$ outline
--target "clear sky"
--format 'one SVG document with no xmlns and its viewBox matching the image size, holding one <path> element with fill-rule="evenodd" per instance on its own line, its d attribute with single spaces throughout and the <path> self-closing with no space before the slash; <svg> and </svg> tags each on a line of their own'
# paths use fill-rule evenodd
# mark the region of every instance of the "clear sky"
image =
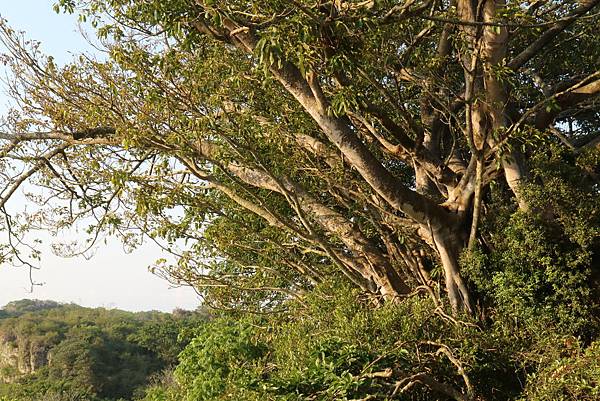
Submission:
<svg viewBox="0 0 600 401">
<path fill-rule="evenodd" d="M 151 274 L 147 268 L 152 262 L 164 256 L 156 246 L 147 244 L 127 255 L 119 242 L 115 240 L 98 247 L 93 258 L 87 260 L 81 257 L 68 259 L 57 257 L 49 251 L 53 238 L 44 235 L 42 248 L 43 256 L 39 271 L 34 272 L 35 281 L 45 283 L 30 293 L 28 270 L 0 264 L 0 306 L 12 301 L 24 298 L 49 299 L 61 302 L 73 302 L 84 306 L 117 308 L 134 311 L 147 310 L 157 310 L 170 311 L 175 308 L 194 309 L 199 305 L 198 297 L 191 288 L 170 288 L 169 283 Z M 93 52 L 93 48 L 82 38 L 75 16 L 57 15 L 52 10 L 53 0 L 0 0 L 0 16 L 8 21 L 9 25 L 14 29 L 25 31 L 28 37 L 41 42 L 43 51 L 54 56 L 55 60 L 60 63 L 66 62 L 82 51 Z M 2 90 L 0 94 L 0 113 L 4 108 L 8 100 Z M 4 234 L 0 232 L 0 241 L 5 241 Z"/>
</svg>

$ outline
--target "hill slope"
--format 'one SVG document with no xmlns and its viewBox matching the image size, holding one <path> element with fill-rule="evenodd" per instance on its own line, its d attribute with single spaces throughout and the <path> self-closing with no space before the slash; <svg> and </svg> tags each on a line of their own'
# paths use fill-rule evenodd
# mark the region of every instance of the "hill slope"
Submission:
<svg viewBox="0 0 600 401">
<path fill-rule="evenodd" d="M 130 399 L 142 391 L 151 377 L 176 363 L 178 354 L 186 343 L 185 339 L 177 339 L 180 331 L 204 319 L 200 313 L 190 312 L 179 312 L 172 314 L 157 312 L 133 313 L 119 310 L 91 309 L 72 304 L 60 304 L 50 301 L 23 300 L 10 303 L 0 310 L 0 396 L 10 396 L 9 401 L 50 400 L 97 400 Z"/>
</svg>

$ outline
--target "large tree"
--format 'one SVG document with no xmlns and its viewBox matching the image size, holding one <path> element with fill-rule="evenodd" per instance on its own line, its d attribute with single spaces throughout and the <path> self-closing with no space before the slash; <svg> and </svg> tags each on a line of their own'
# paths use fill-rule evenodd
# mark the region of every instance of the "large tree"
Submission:
<svg viewBox="0 0 600 401">
<path fill-rule="evenodd" d="M 6 218 L 7 229 L 12 232 L 42 225 L 66 225 L 80 218 L 96 218 L 89 233 L 113 229 L 131 240 L 138 229 L 154 238 L 164 238 L 170 251 L 187 242 L 175 266 L 161 266 L 170 278 L 191 283 L 215 303 L 242 308 L 277 308 L 288 297 L 302 298 L 303 293 L 329 276 L 342 274 L 377 302 L 396 302 L 415 291 L 428 292 L 441 307 L 446 298 L 454 312 L 474 313 L 475 301 L 459 269 L 460 256 L 478 249 L 491 253 L 489 233 L 479 222 L 491 213 L 492 190 L 502 198 L 501 206 L 516 213 L 532 214 L 560 227 L 564 210 L 559 202 L 531 202 L 526 188 L 546 184 L 541 174 L 533 174 L 527 160 L 535 154 L 549 154 L 557 144 L 568 149 L 564 164 L 597 151 L 600 83 L 599 0 L 563 1 L 450 0 L 398 1 L 209 1 L 61 0 L 56 8 L 79 13 L 98 27 L 107 60 L 84 57 L 60 67 L 3 24 L 1 39 L 10 51 L 5 60 L 15 71 L 10 90 L 18 105 L 5 121 L 2 169 L 7 182 L 0 203 L 2 207 L 24 181 L 33 179 L 44 188 L 42 196 L 60 201 L 51 216 L 42 210 L 19 226 Z M 585 195 L 598 198 L 597 173 L 593 163 L 578 163 Z"/>
</svg>

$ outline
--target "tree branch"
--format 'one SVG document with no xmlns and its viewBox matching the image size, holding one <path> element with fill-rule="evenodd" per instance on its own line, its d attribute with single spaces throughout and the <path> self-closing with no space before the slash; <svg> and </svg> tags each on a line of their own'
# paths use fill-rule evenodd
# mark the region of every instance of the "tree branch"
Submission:
<svg viewBox="0 0 600 401">
<path fill-rule="evenodd" d="M 538 52 L 548 44 L 559 34 L 600 3 L 600 0 L 583 0 L 581 6 L 575 9 L 571 15 L 556 22 L 533 42 L 511 60 L 507 65 L 511 69 L 516 71 L 524 65 L 531 59 L 538 54 Z"/>
<path fill-rule="evenodd" d="M 274 76 L 284 87 L 305 109 L 320 127 L 331 142 L 337 146 L 347 159 L 357 170 L 369 185 L 389 203 L 394 208 L 401 211 L 414 220 L 422 224 L 440 223 L 447 220 L 450 215 L 441 207 L 429 199 L 408 188 L 388 171 L 375 157 L 361 141 L 351 129 L 351 124 L 347 117 L 333 117 L 320 101 L 315 98 L 314 91 L 296 67 L 284 59 L 280 59 L 278 63 L 271 64 L 270 69 Z M 222 19 L 223 25 L 239 48 L 245 52 L 252 52 L 259 41 L 250 29 L 240 30 L 240 25 L 223 15 Z"/>
</svg>

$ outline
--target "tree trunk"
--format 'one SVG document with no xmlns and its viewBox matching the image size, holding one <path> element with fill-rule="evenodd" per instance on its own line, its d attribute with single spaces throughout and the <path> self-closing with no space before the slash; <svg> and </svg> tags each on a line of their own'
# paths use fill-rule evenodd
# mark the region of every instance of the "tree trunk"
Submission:
<svg viewBox="0 0 600 401">
<path fill-rule="evenodd" d="M 459 228 L 450 229 L 451 225 L 444 227 L 440 226 L 435 228 L 431 228 L 432 235 L 435 247 L 439 254 L 445 277 L 445 285 L 452 310 L 454 314 L 463 311 L 472 314 L 473 310 L 472 303 L 468 289 L 458 270 L 460 270 L 458 261 L 461 252 L 464 248 L 465 238 L 465 233 Z"/>
<path fill-rule="evenodd" d="M 529 206 L 523 195 L 521 185 L 525 182 L 526 176 L 526 171 L 525 162 L 521 153 L 517 151 L 512 151 L 508 156 L 503 158 L 502 163 L 506 181 L 515 196 L 520 209 L 524 211 L 529 211 Z"/>
</svg>

